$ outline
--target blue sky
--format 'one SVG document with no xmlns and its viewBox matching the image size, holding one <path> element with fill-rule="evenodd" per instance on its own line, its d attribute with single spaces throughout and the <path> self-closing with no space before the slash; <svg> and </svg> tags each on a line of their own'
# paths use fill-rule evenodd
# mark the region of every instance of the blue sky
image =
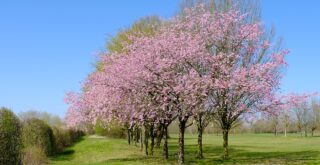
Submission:
<svg viewBox="0 0 320 165">
<path fill-rule="evenodd" d="M 93 64 L 97 57 L 97 53 L 104 49 L 106 40 L 120 29 L 128 26 L 141 17 L 149 15 L 158 15 L 165 18 L 169 18 L 175 14 L 179 5 L 179 0 L 141 0 L 137 1 L 125 0 L 104 1 L 100 0 L 87 1 L 83 0 L 59 0 L 49 1 L 37 0 L 21 1 L 14 0 L 10 1 L 0 1 L 0 106 L 6 106 L 17 112 L 33 109 L 44 111 L 63 116 L 67 108 L 63 100 L 65 92 L 79 90 L 80 84 L 93 69 Z M 320 14 L 319 9 L 320 1 L 312 0 L 307 1 L 277 0 L 262 0 L 262 14 L 264 23 L 268 25 L 275 25 L 277 35 L 284 37 L 284 46 L 292 50 L 287 59 L 290 66 L 286 69 L 282 87 L 282 92 L 307 92 L 320 91 L 320 40 Z"/>
</svg>

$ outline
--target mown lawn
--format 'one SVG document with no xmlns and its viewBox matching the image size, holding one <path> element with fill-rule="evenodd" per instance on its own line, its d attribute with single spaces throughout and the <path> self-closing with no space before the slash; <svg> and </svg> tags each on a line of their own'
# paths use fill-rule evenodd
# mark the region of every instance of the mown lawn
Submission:
<svg viewBox="0 0 320 165">
<path fill-rule="evenodd" d="M 290 135 L 287 137 L 279 136 L 275 137 L 271 134 L 242 134 L 238 135 L 230 135 L 230 139 L 229 143 L 230 147 L 230 160 L 225 161 L 221 159 L 222 153 L 222 137 L 215 135 L 204 135 L 204 159 L 201 160 L 196 158 L 196 147 L 197 140 L 195 135 L 187 135 L 185 140 L 186 164 L 320 164 L 320 137 L 301 137 L 297 135 Z M 155 155 L 146 159 L 142 152 L 140 152 L 139 146 L 128 146 L 126 139 L 116 139 L 93 137 L 86 137 L 75 145 L 69 148 L 62 154 L 52 158 L 51 159 L 50 164 L 61 165 L 107 165 L 118 165 L 122 164 L 129 165 L 152 164 L 152 165 L 163 164 L 177 164 L 177 135 L 171 135 L 171 138 L 169 142 L 169 161 L 164 161 L 161 156 L 161 149 L 156 149 Z"/>
</svg>

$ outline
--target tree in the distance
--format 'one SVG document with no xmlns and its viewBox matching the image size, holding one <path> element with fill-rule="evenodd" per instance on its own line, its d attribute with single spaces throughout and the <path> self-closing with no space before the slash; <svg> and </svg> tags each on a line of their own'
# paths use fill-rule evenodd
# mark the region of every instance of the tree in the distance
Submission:
<svg viewBox="0 0 320 165">
<path fill-rule="evenodd" d="M 287 135 L 287 130 L 290 124 L 291 120 L 291 111 L 286 109 L 287 110 L 283 110 L 283 113 L 282 111 L 281 116 L 284 134 L 285 138 Z"/>
<path fill-rule="evenodd" d="M 319 100 L 315 99 L 312 99 L 311 104 L 311 109 L 310 122 L 311 136 L 314 136 L 314 131 L 318 129 L 319 129 L 320 125 L 320 104 Z"/>
</svg>

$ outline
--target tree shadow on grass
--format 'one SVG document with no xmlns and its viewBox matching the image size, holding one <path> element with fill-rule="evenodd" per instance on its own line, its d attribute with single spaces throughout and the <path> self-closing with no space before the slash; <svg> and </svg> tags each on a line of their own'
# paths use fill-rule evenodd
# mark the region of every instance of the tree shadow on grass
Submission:
<svg viewBox="0 0 320 165">
<path fill-rule="evenodd" d="M 261 151 L 265 147 L 253 146 L 231 146 L 229 149 L 230 159 L 226 160 L 222 159 L 223 151 L 223 147 L 207 145 L 206 143 L 203 147 L 204 159 L 197 159 L 197 145 L 185 145 L 185 158 L 186 164 L 242 164 L 301 164 L 320 163 L 318 159 L 320 155 L 320 151 L 306 151 L 270 152 L 256 152 L 247 150 L 247 148 L 252 150 L 256 149 Z M 178 146 L 174 146 L 169 146 L 169 160 L 165 162 L 162 158 L 161 154 L 161 150 L 153 157 L 146 158 L 142 156 L 134 156 L 131 158 L 125 158 L 121 159 L 109 160 L 118 162 L 127 161 L 125 162 L 136 161 L 147 162 L 151 164 L 156 160 L 162 164 L 177 164 L 178 156 Z"/>
<path fill-rule="evenodd" d="M 99 163 L 106 163 L 104 164 L 113 163 L 121 163 L 128 162 L 130 164 L 129 162 L 132 162 L 130 163 L 134 162 L 145 163 L 150 161 L 151 160 L 147 160 L 151 158 L 140 157 L 142 156 L 138 157 L 134 157 L 126 158 L 119 158 L 109 159 L 105 161 Z"/>
<path fill-rule="evenodd" d="M 197 145 L 194 144 L 190 145 L 185 145 L 185 158 L 186 164 L 241 164 L 301 164 L 320 163 L 319 156 L 320 158 L 320 151 L 307 151 L 309 150 L 299 151 L 278 152 L 274 151 L 270 152 L 263 150 L 271 147 L 265 146 L 248 146 L 244 145 L 230 146 L 229 150 L 230 158 L 231 159 L 225 160 L 222 159 L 223 150 L 223 146 L 215 146 L 208 144 L 204 144 L 203 147 L 204 159 L 197 159 Z M 169 160 L 165 161 L 162 157 L 162 148 L 155 148 L 155 156 L 150 156 L 147 158 L 142 154 L 134 154 L 124 157 L 117 158 L 111 159 L 101 162 L 107 164 L 113 163 L 120 164 L 128 163 L 143 164 L 158 164 L 177 164 L 178 154 L 178 145 L 175 143 L 169 143 Z M 73 159 L 75 151 L 71 149 L 67 149 L 62 153 L 54 157 L 53 156 L 53 160 L 61 161 L 65 160 L 67 161 Z"/>
<path fill-rule="evenodd" d="M 242 149 L 236 149 L 239 148 L 246 148 L 246 146 L 238 146 L 229 148 L 230 159 L 226 160 L 222 159 L 223 147 L 215 147 L 208 145 L 203 145 L 204 153 L 204 159 L 196 159 L 196 153 L 197 145 L 191 145 L 189 146 L 185 146 L 186 150 L 185 156 L 186 158 L 186 164 L 305 164 L 311 161 L 316 161 L 320 155 L 320 152 L 316 151 L 310 151 L 288 152 L 255 152 L 249 151 Z"/>
<path fill-rule="evenodd" d="M 197 137 L 184 137 L 185 141 L 188 140 L 190 140 L 195 139 L 196 141 Z M 179 137 L 171 137 L 168 139 L 173 140 L 174 139 L 176 141 L 180 140 L 179 139 Z"/>
</svg>

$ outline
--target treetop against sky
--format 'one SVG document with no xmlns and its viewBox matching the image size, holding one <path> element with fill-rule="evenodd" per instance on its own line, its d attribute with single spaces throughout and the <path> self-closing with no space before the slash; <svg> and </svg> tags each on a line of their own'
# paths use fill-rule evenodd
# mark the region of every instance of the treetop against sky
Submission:
<svg viewBox="0 0 320 165">
<path fill-rule="evenodd" d="M 5 106 L 13 109 L 17 112 L 32 109 L 46 111 L 63 116 L 67 108 L 63 100 L 65 92 L 72 90 L 80 90 L 81 82 L 94 69 L 93 65 L 96 61 L 98 52 L 103 51 L 107 40 L 119 30 L 129 26 L 135 21 L 144 16 L 157 15 L 163 18 L 169 18 L 176 14 L 179 7 L 179 1 L 141 1 L 137 2 L 124 0 L 118 1 L 58 1 L 46 2 L 38 0 L 34 0 L 26 2 L 0 1 L 0 10 L 1 27 L 0 36 L 0 73 L 2 80 L 0 86 L 0 106 Z M 276 34 L 284 38 L 284 46 L 292 52 L 286 57 L 289 65 L 284 72 L 284 77 L 281 83 L 282 92 L 305 92 L 320 91 L 319 63 L 320 59 L 317 55 L 320 51 L 320 44 L 317 40 L 320 36 L 320 26 L 319 13 L 317 8 L 320 4 L 318 1 L 293 1 L 262 0 L 262 21 L 268 26 L 275 26 Z"/>
</svg>

